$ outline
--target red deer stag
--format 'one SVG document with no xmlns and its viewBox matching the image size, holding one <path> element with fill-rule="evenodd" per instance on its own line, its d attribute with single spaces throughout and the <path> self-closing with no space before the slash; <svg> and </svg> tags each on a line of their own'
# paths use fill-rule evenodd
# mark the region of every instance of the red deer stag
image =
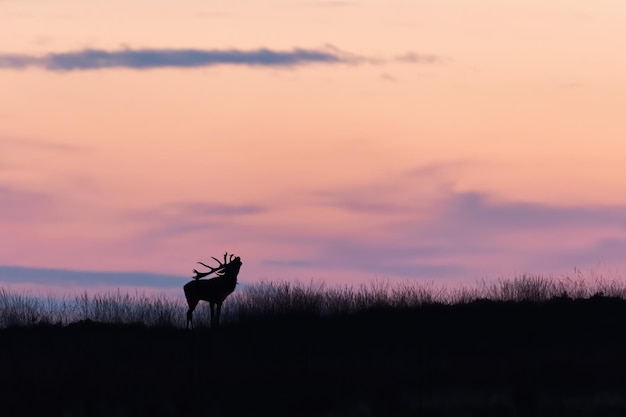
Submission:
<svg viewBox="0 0 626 417">
<path fill-rule="evenodd" d="M 199 272 L 194 269 L 194 280 L 184 285 L 184 291 L 189 307 L 187 314 L 187 328 L 193 328 L 192 313 L 201 299 L 210 303 L 211 323 L 210 321 L 211 328 L 219 326 L 222 304 L 226 297 L 234 291 L 237 283 L 237 277 L 242 264 L 240 257 L 235 257 L 232 253 L 229 260 L 227 251 L 224 255 L 224 261 L 220 262 L 217 258 L 211 257 L 219 263 L 218 267 L 213 268 L 201 262 L 197 262 L 211 270 L 208 272 Z M 205 280 L 199 279 L 216 272 L 217 277 Z M 215 314 L 215 307 L 217 304 L 217 311 Z"/>
</svg>

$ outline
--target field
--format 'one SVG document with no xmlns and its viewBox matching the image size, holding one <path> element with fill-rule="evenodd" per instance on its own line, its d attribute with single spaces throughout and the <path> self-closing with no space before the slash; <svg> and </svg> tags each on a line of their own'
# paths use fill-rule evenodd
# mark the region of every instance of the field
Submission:
<svg viewBox="0 0 626 417">
<path fill-rule="evenodd" d="M 331 288 L 321 284 L 264 283 L 239 289 L 225 303 L 222 327 L 209 330 L 207 308 L 197 309 L 197 328 L 193 331 L 184 330 L 185 301 L 115 293 L 46 299 L 0 291 L 0 379 L 3 416 L 469 416 L 617 416 L 626 414 L 626 337 L 624 333 L 626 286 L 616 281 L 557 280 L 533 275 L 452 290 L 428 284 L 375 282 L 367 286 Z"/>
</svg>

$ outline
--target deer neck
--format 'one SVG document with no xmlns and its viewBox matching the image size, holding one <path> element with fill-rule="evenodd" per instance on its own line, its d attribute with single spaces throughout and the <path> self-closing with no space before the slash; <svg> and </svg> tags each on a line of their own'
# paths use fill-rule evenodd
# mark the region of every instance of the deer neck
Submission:
<svg viewBox="0 0 626 417">
<path fill-rule="evenodd" d="M 218 279 L 223 280 L 224 288 L 230 292 L 234 291 L 235 288 L 237 283 L 237 278 L 236 276 L 232 277 L 229 276 L 225 276 Z"/>
</svg>

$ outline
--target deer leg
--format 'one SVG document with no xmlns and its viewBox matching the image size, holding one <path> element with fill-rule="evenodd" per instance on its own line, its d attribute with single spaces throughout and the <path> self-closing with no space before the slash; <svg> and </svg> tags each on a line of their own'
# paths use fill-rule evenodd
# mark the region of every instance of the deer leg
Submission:
<svg viewBox="0 0 626 417">
<path fill-rule="evenodd" d="M 189 308 L 187 314 L 187 329 L 189 329 L 190 324 L 192 329 L 193 329 L 193 325 L 192 316 L 194 310 L 197 305 L 199 300 L 198 301 L 190 300 L 188 299 Z"/>
<path fill-rule="evenodd" d="M 189 309 L 187 313 L 187 322 L 186 327 L 188 330 L 191 324 L 191 326 L 192 330 L 193 328 L 192 316 L 193 310 Z"/>
<path fill-rule="evenodd" d="M 215 304 L 214 302 L 210 302 L 210 312 L 211 318 L 210 327 L 212 328 L 214 327 L 215 319 Z"/>
<path fill-rule="evenodd" d="M 221 314 L 222 303 L 217 303 L 217 307 L 216 322 L 216 327 L 219 327 L 219 325 Z"/>
</svg>

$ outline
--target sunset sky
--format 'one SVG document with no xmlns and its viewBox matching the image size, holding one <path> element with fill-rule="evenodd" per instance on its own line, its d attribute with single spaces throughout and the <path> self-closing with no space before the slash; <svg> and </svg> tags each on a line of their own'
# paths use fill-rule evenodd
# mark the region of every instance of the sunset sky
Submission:
<svg viewBox="0 0 626 417">
<path fill-rule="evenodd" d="M 531 273 L 564 276 L 579 270 L 620 278 L 626 267 L 626 3 L 622 0 L 529 0 L 199 1 L 128 0 L 86 1 L 0 0 L 0 287 L 63 290 L 125 288 L 176 290 L 189 279 L 196 264 L 229 251 L 242 257 L 241 282 L 322 280 L 328 283 L 361 283 L 376 279 L 466 282 Z"/>
</svg>

